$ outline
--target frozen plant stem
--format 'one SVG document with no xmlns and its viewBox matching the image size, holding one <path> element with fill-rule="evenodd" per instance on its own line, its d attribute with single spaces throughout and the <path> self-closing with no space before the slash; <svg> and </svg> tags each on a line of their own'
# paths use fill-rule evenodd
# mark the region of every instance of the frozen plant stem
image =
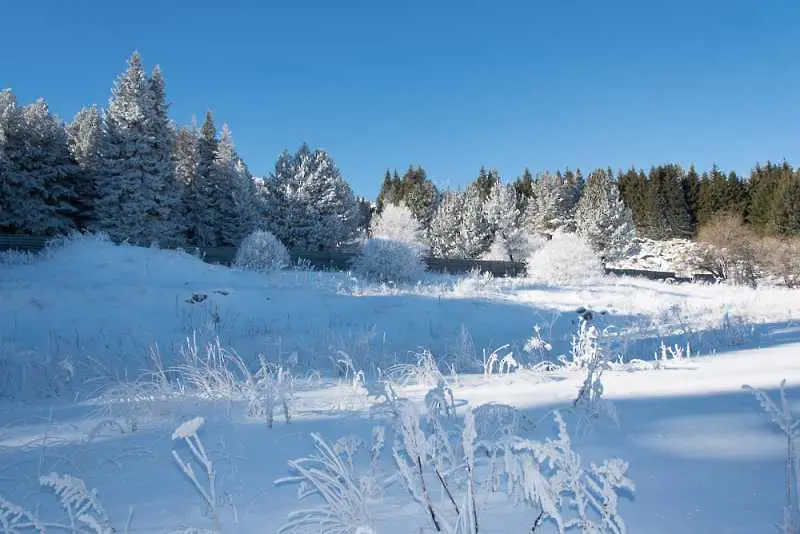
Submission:
<svg viewBox="0 0 800 534">
<path fill-rule="evenodd" d="M 776 403 L 763 391 L 745 385 L 744 389 L 752 392 L 770 420 L 774 424 L 782 431 L 786 438 L 787 456 L 786 461 L 784 522 L 782 528 L 783 534 L 800 534 L 800 456 L 797 451 L 796 441 L 800 432 L 800 420 L 795 419 L 791 412 L 785 390 L 786 380 L 781 381 L 779 393 L 780 405 Z"/>
<path fill-rule="evenodd" d="M 428 492 L 424 476 L 422 461 L 421 456 L 417 456 L 416 460 L 420 481 L 422 494 L 435 528 L 437 532 L 441 532 L 441 528 L 439 523 L 430 498 Z"/>
<path fill-rule="evenodd" d="M 177 451 L 173 450 L 172 455 L 180 468 L 193 484 L 208 505 L 211 512 L 215 531 L 221 531 L 221 527 L 216 504 L 215 472 L 212 461 L 209 459 L 197 432 L 204 423 L 203 417 L 198 417 L 182 424 L 173 434 L 172 439 L 183 439 L 191 451 L 197 462 L 201 464 L 207 475 L 209 488 L 205 489 L 198 479 L 190 463 L 182 459 Z"/>
</svg>

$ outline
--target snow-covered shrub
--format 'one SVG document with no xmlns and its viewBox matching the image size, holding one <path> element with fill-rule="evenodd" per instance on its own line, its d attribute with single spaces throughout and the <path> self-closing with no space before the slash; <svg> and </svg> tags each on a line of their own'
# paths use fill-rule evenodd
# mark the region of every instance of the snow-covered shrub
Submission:
<svg viewBox="0 0 800 534">
<path fill-rule="evenodd" d="M 289 252 L 282 242 L 269 232 L 261 230 L 256 230 L 246 237 L 239 246 L 234 261 L 234 265 L 242 269 L 259 272 L 271 272 L 281 270 L 290 264 Z"/>
<path fill-rule="evenodd" d="M 401 242 L 422 249 L 423 245 L 423 229 L 409 208 L 404 204 L 397 205 L 393 204 L 386 205 L 381 213 L 373 218 L 370 227 L 370 237 L 377 239 L 382 239 Z"/>
<path fill-rule="evenodd" d="M 422 278 L 425 268 L 421 258 L 419 248 L 400 241 L 381 239 L 370 239 L 365 242 L 359 255 L 353 265 L 353 271 L 357 274 L 381 282 L 409 282 L 418 281 Z"/>
<path fill-rule="evenodd" d="M 604 266 L 589 244 L 582 238 L 574 234 L 555 233 L 552 238 L 530 256 L 527 261 L 527 277 L 533 280 L 550 284 L 567 284 L 593 281 L 604 274 Z"/>
</svg>

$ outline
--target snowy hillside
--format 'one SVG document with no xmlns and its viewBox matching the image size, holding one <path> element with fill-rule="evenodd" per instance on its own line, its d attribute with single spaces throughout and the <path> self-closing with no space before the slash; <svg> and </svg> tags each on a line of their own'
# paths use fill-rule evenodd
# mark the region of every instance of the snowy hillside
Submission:
<svg viewBox="0 0 800 534">
<path fill-rule="evenodd" d="M 314 523 L 305 531 L 398 534 L 436 531 L 426 502 L 433 504 L 442 530 L 456 532 L 457 510 L 475 508 L 482 532 L 558 532 L 545 495 L 560 503 L 564 519 L 576 516 L 565 493 L 552 494 L 558 471 L 531 494 L 512 492 L 507 463 L 493 479 L 491 457 L 467 454 L 463 416 L 486 402 L 516 407 L 513 426 L 503 426 L 494 412 L 478 409 L 475 420 L 478 437 L 512 428 L 551 451 L 556 434 L 551 409 L 561 410 L 582 466 L 616 457 L 624 459 L 636 489 L 620 491 L 619 510 L 629 533 L 769 533 L 783 515 L 785 444 L 744 384 L 773 391 L 786 378 L 792 402 L 800 392 L 800 298 L 789 289 L 665 284 L 622 278 L 592 280 L 561 287 L 528 280 L 428 275 L 421 283 L 398 286 L 371 284 L 345 273 L 286 271 L 265 275 L 206 264 L 187 254 L 112 244 L 83 237 L 31 260 L 4 255 L 0 268 L 0 495 L 53 522 L 68 522 L 50 489 L 39 487 L 38 478 L 52 472 L 80 477 L 96 490 L 105 510 L 91 514 L 133 532 L 198 532 L 220 526 L 225 533 L 276 532 L 294 510 L 320 508 L 299 517 L 351 523 L 340 531 Z M 298 501 L 296 484 L 272 482 L 295 473 L 286 462 L 315 452 L 312 432 L 333 445 L 341 493 Z M 571 355 L 581 307 L 592 310 L 599 337 L 594 345 L 611 360 L 602 375 L 603 393 L 585 410 L 572 408 L 587 372 Z M 198 416 L 205 422 L 195 428 L 215 469 L 213 507 L 175 461 L 192 462 L 192 425 L 172 436 L 179 424 Z M 409 405 L 424 414 L 418 429 L 426 438 L 427 497 L 422 498 L 414 470 L 402 471 L 411 455 Z M 202 491 L 211 491 L 200 462 L 192 470 Z M 531 469 L 520 464 L 519 492 Z M 460 475 L 472 461 L 474 481 Z M 11 514 L 0 501 L 0 519 Z M 494 435 L 491 447 L 506 443 Z"/>
</svg>

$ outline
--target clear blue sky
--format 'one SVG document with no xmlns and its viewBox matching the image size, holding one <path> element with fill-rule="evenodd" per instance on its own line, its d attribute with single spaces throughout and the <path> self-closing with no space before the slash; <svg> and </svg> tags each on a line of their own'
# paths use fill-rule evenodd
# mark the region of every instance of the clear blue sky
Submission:
<svg viewBox="0 0 800 534">
<path fill-rule="evenodd" d="M 303 141 L 328 149 L 357 193 L 374 198 L 386 167 L 405 169 L 409 163 L 422 164 L 438 185 L 458 187 L 475 177 L 481 165 L 498 168 L 505 179 L 515 178 L 527 166 L 536 172 L 543 169 L 644 166 L 669 161 L 708 167 L 715 161 L 723 168 L 746 172 L 758 161 L 787 159 L 800 164 L 800 3 L 796 0 L 688 0 L 588 1 L 300 0 L 271 1 L 199 0 L 0 0 L 4 47 L 0 55 L 0 86 L 13 88 L 22 103 L 43 95 L 56 113 L 68 120 L 83 104 L 107 104 L 112 82 L 133 50 L 138 48 L 148 69 L 158 62 L 165 72 L 173 119 L 185 125 L 209 109 L 231 126 L 240 152 L 257 176 L 269 171 L 282 148 L 296 149 Z"/>
</svg>

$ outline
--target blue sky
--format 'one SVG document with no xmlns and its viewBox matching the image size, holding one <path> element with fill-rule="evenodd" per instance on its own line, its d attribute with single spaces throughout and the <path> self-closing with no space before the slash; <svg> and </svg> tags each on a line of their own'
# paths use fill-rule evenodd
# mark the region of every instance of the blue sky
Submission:
<svg viewBox="0 0 800 534">
<path fill-rule="evenodd" d="M 165 73 L 172 118 L 185 125 L 209 109 L 231 126 L 239 150 L 257 176 L 269 171 L 282 148 L 296 149 L 303 141 L 329 150 L 357 194 L 375 197 L 386 167 L 404 169 L 411 163 L 423 165 L 438 185 L 458 187 L 475 178 L 481 165 L 498 168 L 503 179 L 513 179 L 527 166 L 535 171 L 567 167 L 642 167 L 668 161 L 747 172 L 757 161 L 786 159 L 800 164 L 800 4 L 797 0 L 479 1 L 410 0 L 218 1 L 1 0 L 4 48 L 0 56 L 0 86 L 13 88 L 22 103 L 44 96 L 54 112 L 69 120 L 84 104 L 107 104 L 112 82 L 136 48 L 149 68 L 158 62 Z"/>
</svg>

